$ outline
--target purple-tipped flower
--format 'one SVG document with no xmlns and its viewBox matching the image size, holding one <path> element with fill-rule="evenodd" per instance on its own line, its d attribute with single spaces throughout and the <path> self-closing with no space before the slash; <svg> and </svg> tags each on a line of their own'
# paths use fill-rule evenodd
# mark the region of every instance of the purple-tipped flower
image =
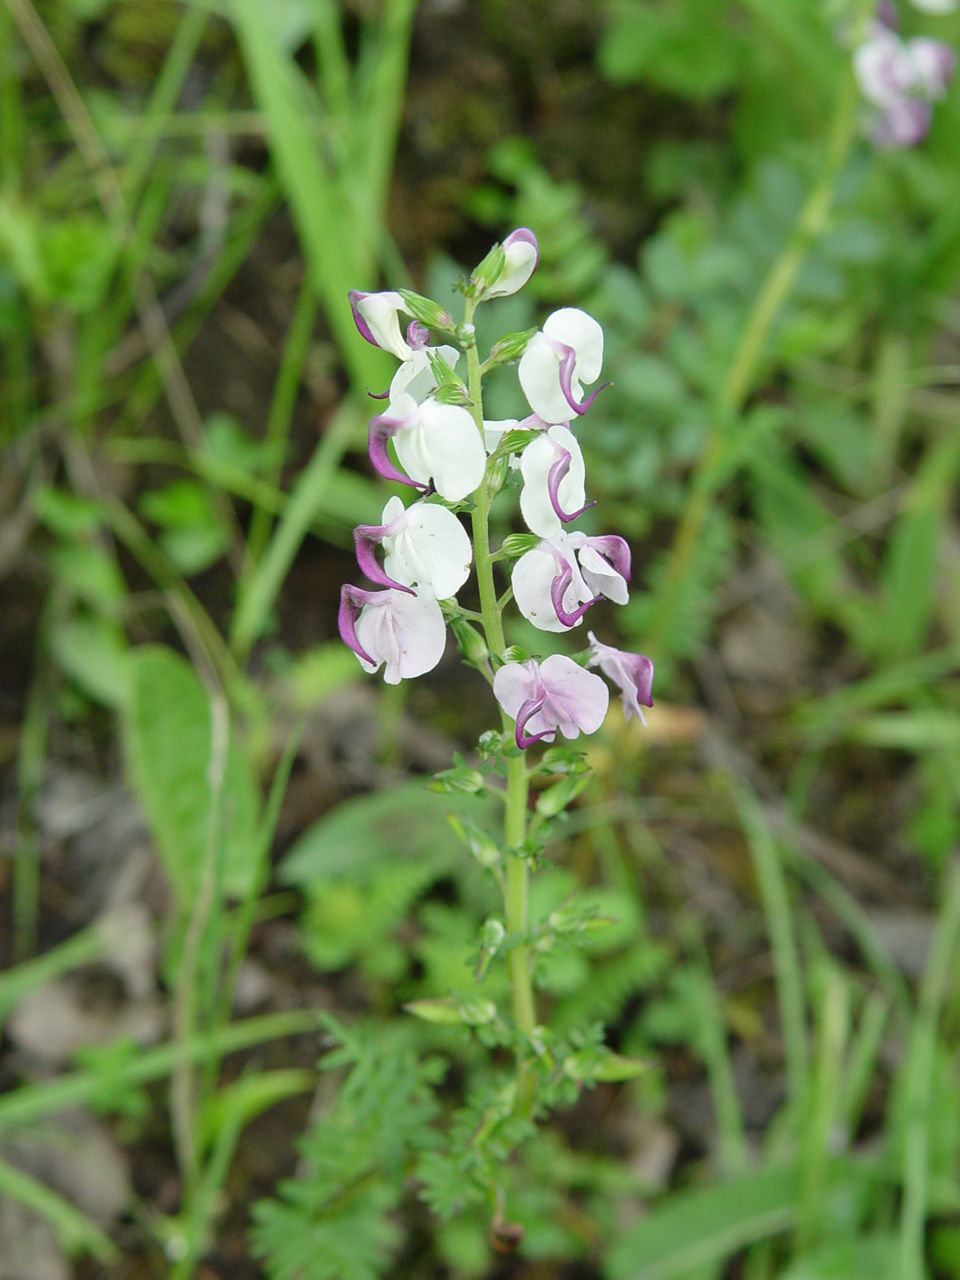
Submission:
<svg viewBox="0 0 960 1280">
<path fill-rule="evenodd" d="M 374 673 L 383 665 L 385 683 L 396 684 L 403 678 L 414 678 L 431 670 L 439 663 L 445 647 L 446 631 L 442 613 L 436 600 L 431 597 L 408 594 L 396 589 L 372 592 L 347 584 L 342 587 L 338 623 L 340 637 L 355 653 L 366 671 Z"/>
<path fill-rule="evenodd" d="M 895 31 L 881 24 L 874 24 L 867 38 L 854 52 L 854 69 L 863 96 L 877 109 L 868 129 L 875 145 L 889 148 L 913 146 L 923 140 L 929 130 L 932 119 L 931 102 L 943 97 L 955 70 L 956 52 L 944 42 L 924 37 L 903 41 Z"/>
<path fill-rule="evenodd" d="M 459 502 L 477 488 L 483 479 L 486 465 L 486 453 L 482 438 L 470 413 L 460 406 L 445 405 L 429 398 L 420 405 L 404 391 L 392 402 L 388 413 L 371 418 L 369 433 L 369 454 L 375 469 L 386 478 L 424 489 L 432 482 L 440 495 L 450 502 Z M 392 438 L 403 472 L 393 465 L 388 453 L 386 441 Z"/>
<path fill-rule="evenodd" d="M 630 572 L 630 552 L 627 543 L 617 535 L 591 537 L 579 531 L 544 540 L 517 560 L 511 578 L 514 597 L 521 614 L 537 628 L 546 631 L 562 632 L 580 624 L 584 614 L 591 605 L 605 598 L 619 604 L 627 603 Z"/>
<path fill-rule="evenodd" d="M 553 425 L 525 448 L 520 459 L 520 468 L 524 483 L 520 498 L 521 513 L 529 529 L 545 538 L 554 537 L 562 531 L 563 524 L 572 521 L 594 504 L 585 502 L 585 466 L 580 446 L 567 426 Z"/>
<path fill-rule="evenodd" d="M 942 41 L 925 37 L 916 37 L 908 42 L 907 48 L 914 70 L 916 87 L 931 100 L 944 98 L 955 71 L 957 58 L 955 50 L 949 45 Z"/>
<path fill-rule="evenodd" d="M 399 313 L 409 314 L 409 309 L 399 293 L 391 291 L 369 293 L 352 289 L 348 294 L 356 326 L 361 335 L 371 344 L 388 351 L 404 362 L 411 357 L 413 349 L 400 333 Z"/>
<path fill-rule="evenodd" d="M 929 103 L 917 98 L 905 98 L 894 103 L 881 112 L 873 121 L 870 132 L 871 139 L 878 147 L 892 149 L 915 146 L 927 136 L 932 122 L 932 109 Z"/>
<path fill-rule="evenodd" d="M 557 731 L 571 740 L 581 733 L 594 733 L 600 726 L 608 709 L 609 693 L 602 680 L 563 655 L 550 655 L 541 664 L 532 659 L 522 663 L 507 663 L 496 672 L 493 687 L 495 696 L 507 714 L 516 720 L 516 742 L 524 750 L 540 740 L 553 741 Z"/>
<path fill-rule="evenodd" d="M 587 665 L 598 668 L 616 684 L 621 693 L 623 709 L 626 718 L 638 717 L 646 725 L 643 707 L 652 707 L 652 685 L 654 673 L 654 665 L 651 659 L 645 655 L 626 652 L 598 641 L 592 631 L 587 633 L 592 649 Z"/>
<path fill-rule="evenodd" d="M 518 374 L 522 389 L 533 411 L 548 424 L 568 423 L 572 414 L 584 414 L 602 387 L 585 397 L 582 384 L 591 384 L 599 377 L 603 355 L 603 333 L 600 324 L 585 312 L 574 308 L 563 308 L 551 314 L 544 324 L 543 329 L 530 340 L 519 363 Z"/>
<path fill-rule="evenodd" d="M 421 501 L 406 508 L 398 496 L 389 499 L 382 513 L 382 524 L 378 526 L 359 525 L 354 532 L 357 560 L 364 573 L 371 581 L 411 594 L 413 587 L 438 599 L 452 598 L 468 578 L 472 559 L 472 544 L 462 524 L 452 512 L 437 504 Z M 374 547 L 381 544 L 385 554 L 382 569 L 376 559 Z"/>
<path fill-rule="evenodd" d="M 521 289 L 528 281 L 537 267 L 539 259 L 539 250 L 536 236 L 529 228 L 521 227 L 510 233 L 502 242 L 505 258 L 504 266 L 497 280 L 485 290 L 483 296 L 488 299 L 512 295 Z"/>
</svg>

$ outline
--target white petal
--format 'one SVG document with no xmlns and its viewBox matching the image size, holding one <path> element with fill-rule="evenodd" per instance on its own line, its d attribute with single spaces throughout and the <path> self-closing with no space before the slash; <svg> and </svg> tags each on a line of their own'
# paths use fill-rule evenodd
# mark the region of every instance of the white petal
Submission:
<svg viewBox="0 0 960 1280">
<path fill-rule="evenodd" d="M 575 552 L 586 583 L 594 594 L 602 595 L 607 599 L 620 605 L 625 605 L 629 599 L 626 579 L 602 556 L 591 546 L 582 546 Z"/>
<path fill-rule="evenodd" d="M 952 12 L 957 8 L 957 0 L 912 0 L 914 7 L 921 11 L 933 14 L 944 14 Z"/>
<path fill-rule="evenodd" d="M 562 734 L 569 739 L 577 736 L 580 732 L 593 733 L 599 728 L 606 714 L 609 702 L 609 693 L 605 684 L 599 677 L 585 670 L 566 656 L 555 654 L 546 658 L 540 668 L 541 679 L 548 696 L 544 711 L 558 726 Z"/>
<path fill-rule="evenodd" d="M 493 688 L 495 696 L 508 715 L 515 718 L 521 706 L 534 695 L 537 683 L 535 669 L 536 664 L 531 661 L 527 663 L 508 663 L 498 669 L 494 677 Z"/>
<path fill-rule="evenodd" d="M 400 294 L 392 291 L 369 294 L 357 302 L 357 310 L 367 324 L 378 345 L 396 356 L 400 360 L 405 361 L 411 358 L 412 350 L 401 334 L 398 313 L 402 311 L 408 314 L 406 305 Z"/>
<path fill-rule="evenodd" d="M 472 544 L 462 524 L 452 512 L 434 503 L 418 502 L 407 509 L 405 526 L 398 534 L 384 539 L 386 573 L 398 583 L 424 588 L 439 599 L 446 599 L 455 595 L 469 575 L 472 556 Z"/>
<path fill-rule="evenodd" d="M 419 405 L 435 390 L 437 384 L 430 361 L 430 352 L 439 357 L 451 368 L 455 367 L 460 355 L 456 348 L 445 345 L 434 348 L 424 348 L 413 351 L 410 357 L 401 364 L 390 385 L 389 397 L 391 405 L 401 393 L 407 393 Z"/>
<path fill-rule="evenodd" d="M 445 647 L 446 631 L 440 607 L 434 599 L 391 590 L 384 593 L 384 601 L 366 605 L 361 611 L 356 624 L 357 637 L 361 645 L 372 657 L 385 664 L 384 681 L 395 685 L 403 678 L 414 678 L 431 670 L 439 663 Z"/>
<path fill-rule="evenodd" d="M 532 410 L 547 423 L 556 424 L 569 422 L 572 412 L 560 386 L 559 359 L 550 342 L 542 333 L 536 333 L 528 344 L 519 362 L 518 377 L 525 396 Z"/>
<path fill-rule="evenodd" d="M 585 502 L 585 468 L 581 448 L 572 433 L 567 427 L 556 425 L 527 445 L 520 459 L 520 468 L 524 483 L 520 498 L 521 514 L 529 529 L 544 538 L 553 538 L 563 531 L 563 524 L 556 513 L 550 500 L 548 484 L 549 471 L 558 460 L 555 444 L 571 454 L 570 470 L 559 485 L 558 496 L 561 508 L 567 513 L 579 511 Z"/>
<path fill-rule="evenodd" d="M 381 517 L 381 525 L 385 526 L 391 524 L 404 514 L 404 505 L 399 496 L 394 495 L 389 498 L 383 509 Z"/>
<path fill-rule="evenodd" d="M 603 351 L 603 331 L 599 323 L 584 311 L 574 308 L 563 308 L 550 315 L 543 326 L 543 332 L 548 337 L 572 347 L 576 353 L 576 374 L 585 383 L 590 384 L 598 378 L 602 367 Z"/>
<path fill-rule="evenodd" d="M 393 439 L 400 464 L 412 479 L 424 484 L 432 478 L 438 493 L 450 502 L 460 501 L 477 488 L 483 479 L 486 465 L 486 454 L 481 436 L 470 413 L 460 406 L 443 405 L 428 399 L 420 408 L 419 419 L 415 426 L 400 430 Z"/>
</svg>

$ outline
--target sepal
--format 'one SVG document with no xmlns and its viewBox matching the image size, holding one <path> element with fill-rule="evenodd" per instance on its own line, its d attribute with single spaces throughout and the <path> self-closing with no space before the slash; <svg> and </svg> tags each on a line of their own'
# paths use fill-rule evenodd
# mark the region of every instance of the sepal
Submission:
<svg viewBox="0 0 960 1280">
<path fill-rule="evenodd" d="M 476 267 L 471 274 L 469 286 L 470 293 L 482 297 L 487 290 L 493 287 L 502 274 L 506 265 L 506 253 L 502 244 L 498 242 L 494 244 L 482 261 Z"/>
<path fill-rule="evenodd" d="M 407 289 L 398 289 L 397 291 L 403 300 L 409 313 L 419 322 L 429 327 L 452 333 L 455 329 L 455 323 L 450 312 L 431 299 Z"/>
<path fill-rule="evenodd" d="M 521 357 L 530 341 L 538 331 L 535 326 L 525 330 L 508 333 L 496 341 L 493 345 L 486 363 L 491 367 L 517 360 Z"/>
</svg>

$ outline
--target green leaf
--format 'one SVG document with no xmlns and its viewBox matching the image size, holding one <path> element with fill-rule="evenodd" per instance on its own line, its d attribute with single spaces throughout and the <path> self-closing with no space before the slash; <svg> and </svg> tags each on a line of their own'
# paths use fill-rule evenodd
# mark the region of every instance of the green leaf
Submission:
<svg viewBox="0 0 960 1280">
<path fill-rule="evenodd" d="M 452 864 L 458 852 L 446 817 L 451 809 L 483 813 L 490 809 L 473 797 L 439 796 L 426 790 L 425 784 L 417 782 L 347 800 L 315 823 L 296 842 L 281 865 L 279 875 L 283 883 L 296 885 L 324 879 L 364 878 L 385 861 L 418 859 L 430 863 Z"/>
<path fill-rule="evenodd" d="M 854 1238 L 837 1241 L 794 1260 L 780 1276 L 779 1280 L 899 1280 L 899 1253 L 897 1236 L 877 1234 L 863 1238 Z"/>
<path fill-rule="evenodd" d="M 611 1248 L 606 1264 L 607 1280 L 672 1280 L 698 1267 L 719 1263 L 744 1246 L 783 1231 L 793 1223 L 799 1188 L 795 1168 L 766 1166 L 702 1189 L 675 1192 L 661 1205 L 654 1208 Z"/>
<path fill-rule="evenodd" d="M 130 657 L 130 691 L 124 718 L 126 754 L 129 776 L 145 811 L 156 846 L 181 907 L 188 906 L 198 887 L 208 838 L 212 799 L 208 773 L 211 751 L 211 709 L 209 696 L 191 666 L 174 652 L 158 646 L 139 648 Z M 232 735 L 228 747 L 220 809 L 222 824 L 221 875 L 225 893 L 241 899 L 254 889 L 257 871 L 258 786 L 248 763 Z"/>
<path fill-rule="evenodd" d="M 635 1 L 620 4 L 614 22 L 603 38 L 598 53 L 603 73 L 615 83 L 643 79 L 659 87 L 697 100 L 715 96 L 734 84 L 740 65 L 740 42 L 734 30 L 724 24 L 725 8 L 715 0 L 670 0 L 669 4 L 660 6 Z"/>
<path fill-rule="evenodd" d="M 50 642 L 52 656 L 59 667 L 90 697 L 106 706 L 119 709 L 125 702 L 128 686 L 128 650 L 122 630 L 102 617 L 79 617 L 52 629 Z"/>
<path fill-rule="evenodd" d="M 315 646 L 298 655 L 286 677 L 290 689 L 291 701 L 296 709 L 306 711 L 319 704 L 333 692 L 359 679 L 363 673 L 354 654 L 341 643 L 335 641 Z"/>
<path fill-rule="evenodd" d="M 50 554 L 51 566 L 57 579 L 79 598 L 94 606 L 111 606 L 125 596 L 125 582 L 114 557 L 102 547 L 92 543 L 75 542 L 54 547 Z"/>
<path fill-rule="evenodd" d="M 32 506 L 38 518 L 52 531 L 66 538 L 75 538 L 93 532 L 102 519 L 104 507 L 96 501 L 53 486 L 41 485 L 33 489 L 30 496 Z"/>
</svg>

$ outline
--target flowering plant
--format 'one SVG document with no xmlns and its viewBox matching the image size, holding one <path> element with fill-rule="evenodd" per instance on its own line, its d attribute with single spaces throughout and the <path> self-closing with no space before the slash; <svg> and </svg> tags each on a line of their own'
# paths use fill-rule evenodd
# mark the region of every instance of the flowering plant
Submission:
<svg viewBox="0 0 960 1280">
<path fill-rule="evenodd" d="M 578 308 L 557 309 L 538 330 L 505 335 L 483 356 L 478 349 L 474 319 L 479 304 L 522 289 L 538 265 L 538 244 L 532 231 L 520 227 L 495 246 L 462 287 L 465 303 L 460 322 L 436 302 L 407 291 L 350 294 L 361 336 L 401 361 L 379 412 L 370 421 L 368 454 L 381 476 L 419 491 L 413 503 L 390 497 L 379 524 L 356 527 L 357 564 L 375 589 L 348 584 L 342 588 L 338 630 L 365 669 L 392 684 L 430 672 L 444 657 L 449 626 L 463 659 L 487 679 L 499 708 L 500 727 L 481 736 L 478 768 L 461 765 L 437 775 L 435 789 L 497 795 L 504 809 L 502 835 L 492 835 L 465 821 L 456 824 L 467 845 L 503 889 L 504 919 L 487 920 L 481 933 L 479 979 L 494 956 L 505 958 L 510 978 L 513 1020 L 503 1019 L 491 1002 L 442 998 L 414 1002 L 411 1011 L 428 1020 L 482 1027 L 487 1041 L 512 1047 L 517 1063 L 507 1111 L 523 1121 L 563 1096 L 573 1082 L 626 1078 L 641 1068 L 595 1042 L 562 1043 L 538 1023 L 534 991 L 536 956 L 551 945 L 551 935 L 584 933 L 599 923 L 566 908 L 532 931 L 527 908 L 529 873 L 536 868 L 546 826 L 560 815 L 587 782 L 583 755 L 558 743 L 597 731 L 609 707 L 608 679 L 619 690 L 628 719 L 650 706 L 654 663 L 647 657 L 622 651 L 588 633 L 589 646 L 573 658 L 561 653 L 532 654 L 507 644 L 506 627 L 509 602 L 544 635 L 573 631 L 599 602 L 627 603 L 631 551 L 622 537 L 571 528 L 588 511 L 584 459 L 574 430 L 602 389 L 603 332 L 596 320 Z M 485 420 L 482 380 L 490 370 L 514 362 L 531 413 L 521 420 Z M 496 495 L 517 487 L 525 532 L 510 534 L 493 550 L 489 514 Z M 473 568 L 479 609 L 457 602 Z M 494 568 L 510 566 L 509 585 L 498 590 Z"/>
</svg>

